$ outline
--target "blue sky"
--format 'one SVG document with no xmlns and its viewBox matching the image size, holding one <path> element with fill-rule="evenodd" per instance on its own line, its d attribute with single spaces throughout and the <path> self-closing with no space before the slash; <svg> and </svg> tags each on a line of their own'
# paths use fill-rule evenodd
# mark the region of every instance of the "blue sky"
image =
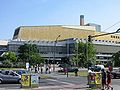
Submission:
<svg viewBox="0 0 120 90">
<path fill-rule="evenodd" d="M 116 29 L 120 28 L 120 23 L 109 29 L 105 30 L 107 28 L 120 21 L 120 0 L 0 0 L 0 39 L 12 39 L 13 34 L 15 29 L 16 28 L 20 26 L 29 26 L 48 25 L 79 25 L 79 17 L 80 15 L 84 15 L 85 20 L 85 24 L 88 23 L 93 23 L 100 24 L 102 28 L 102 31 L 108 32 L 112 32 L 118 30 Z"/>
</svg>

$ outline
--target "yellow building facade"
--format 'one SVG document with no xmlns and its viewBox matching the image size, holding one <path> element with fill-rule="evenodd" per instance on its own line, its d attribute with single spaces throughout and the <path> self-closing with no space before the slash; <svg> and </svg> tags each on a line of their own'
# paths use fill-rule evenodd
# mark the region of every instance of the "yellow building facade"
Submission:
<svg viewBox="0 0 120 90">
<path fill-rule="evenodd" d="M 70 38 L 88 38 L 88 35 L 94 36 L 96 35 L 105 34 L 105 32 L 97 32 L 94 26 L 63 26 L 57 25 L 59 26 L 53 25 L 54 26 L 50 25 L 52 26 L 24 26 L 18 27 L 15 31 L 13 38 L 14 39 L 29 40 L 40 40 L 55 41 L 56 38 L 58 38 L 56 37 L 60 35 L 59 40 L 62 40 Z M 107 35 L 93 38 L 91 39 L 98 40 L 106 41 L 116 42 L 120 42 L 120 34 L 109 34 L 111 35 Z"/>
<path fill-rule="evenodd" d="M 59 40 L 60 39 L 61 40 L 71 38 L 87 38 L 88 35 L 91 34 L 89 35 L 94 35 L 95 33 L 95 28 L 90 26 L 22 26 L 18 28 L 15 30 L 15 32 L 13 38 L 14 39 L 30 40 L 44 40 L 55 41 L 56 38 L 59 34 L 60 36 Z"/>
</svg>

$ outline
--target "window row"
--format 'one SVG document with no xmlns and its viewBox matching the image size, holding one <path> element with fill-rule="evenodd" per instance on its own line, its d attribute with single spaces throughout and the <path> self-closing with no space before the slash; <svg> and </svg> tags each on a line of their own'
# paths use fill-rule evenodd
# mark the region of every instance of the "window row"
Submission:
<svg viewBox="0 0 120 90">
<path fill-rule="evenodd" d="M 113 43 L 120 44 L 120 42 L 114 41 L 102 40 L 96 40 L 94 41 L 105 42 Z M 93 41 L 93 40 L 92 39 L 92 41 Z"/>
<path fill-rule="evenodd" d="M 111 35 L 111 39 L 112 38 L 120 39 L 120 37 L 119 36 L 115 36 Z"/>
</svg>

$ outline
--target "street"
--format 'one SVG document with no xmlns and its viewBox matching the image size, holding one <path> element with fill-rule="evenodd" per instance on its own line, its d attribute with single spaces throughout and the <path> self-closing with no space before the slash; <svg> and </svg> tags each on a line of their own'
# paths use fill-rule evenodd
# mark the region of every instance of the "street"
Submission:
<svg viewBox="0 0 120 90">
<path fill-rule="evenodd" d="M 48 74 L 48 76 L 53 76 L 54 78 L 42 79 L 40 80 L 39 84 L 39 88 L 35 88 L 35 90 L 50 90 L 50 88 L 54 88 L 54 90 L 63 89 L 78 89 L 87 90 L 84 88 L 88 88 L 87 82 L 87 78 L 85 77 L 79 77 L 81 76 L 76 77 L 72 76 L 71 78 L 71 76 L 67 77 L 64 75 L 60 76 L 62 75 L 58 75 L 58 78 L 57 76 L 56 78 L 57 74 L 56 76 L 52 74 Z M 5 89 L 9 90 L 20 89 L 20 84 L 0 84 L 0 90 L 5 90 L 3 89 L 7 90 Z M 112 85 L 116 87 L 119 86 L 120 86 L 120 80 L 118 79 L 113 79 L 112 81 Z M 118 89 L 113 89 L 116 90 Z"/>
</svg>

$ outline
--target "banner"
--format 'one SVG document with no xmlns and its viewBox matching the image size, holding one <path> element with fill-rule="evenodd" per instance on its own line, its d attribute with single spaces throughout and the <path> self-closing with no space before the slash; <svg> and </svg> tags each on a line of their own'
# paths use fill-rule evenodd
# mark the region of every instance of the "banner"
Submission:
<svg viewBox="0 0 120 90">
<path fill-rule="evenodd" d="M 89 76 L 89 84 L 95 84 L 95 73 L 90 73 Z"/>
<path fill-rule="evenodd" d="M 38 87 L 39 82 L 38 75 L 39 74 L 31 74 L 31 86 L 34 87 Z"/>
<path fill-rule="evenodd" d="M 101 84 L 102 82 L 102 74 L 100 73 L 96 73 L 95 78 L 95 83 L 97 84 Z"/>
<path fill-rule="evenodd" d="M 29 87 L 30 85 L 30 75 L 26 74 L 28 75 L 24 74 L 22 74 L 21 79 L 22 88 L 23 87 Z"/>
</svg>

